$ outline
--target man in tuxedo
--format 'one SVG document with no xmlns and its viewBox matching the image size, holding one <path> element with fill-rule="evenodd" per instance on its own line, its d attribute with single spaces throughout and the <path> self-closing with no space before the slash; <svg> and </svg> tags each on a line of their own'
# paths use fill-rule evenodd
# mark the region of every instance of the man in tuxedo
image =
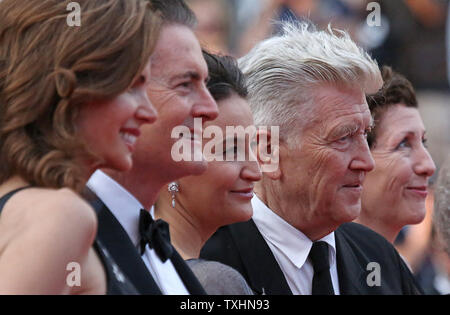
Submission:
<svg viewBox="0 0 450 315">
<path fill-rule="evenodd" d="M 364 94 L 376 92 L 383 84 L 377 64 L 342 31 L 319 31 L 305 23 L 297 24 L 283 23 L 282 33 L 259 44 L 238 62 L 246 77 L 249 88 L 249 100 L 257 126 L 279 126 L 279 146 L 271 145 L 277 141 L 260 142 L 258 151 L 279 155 L 279 167 L 263 173 L 262 181 L 256 184 L 252 202 L 254 213 L 250 221 L 231 225 L 219 229 L 202 249 L 200 257 L 225 263 L 241 272 L 256 293 L 280 294 L 419 294 L 410 272 L 393 247 L 380 235 L 360 225 L 351 223 L 360 213 L 362 184 L 366 173 L 374 169 L 374 162 L 369 151 L 366 135 L 373 122 Z M 259 128 L 259 136 L 268 139 L 275 136 L 264 128 Z M 262 170 L 267 162 L 276 159 L 260 159 Z"/>
<path fill-rule="evenodd" d="M 163 19 L 163 25 L 151 59 L 151 76 L 148 88 L 148 96 L 158 112 L 158 120 L 148 128 L 141 128 L 141 134 L 134 146 L 133 167 L 130 172 L 120 173 L 105 170 L 95 172 L 86 186 L 97 196 L 91 200 L 98 214 L 98 239 L 108 251 L 121 270 L 142 294 L 205 294 L 204 290 L 189 268 L 167 239 L 168 227 L 163 221 L 153 221 L 153 215 L 149 212 L 161 188 L 171 181 L 183 176 L 202 173 L 206 168 L 206 161 L 189 161 L 177 163 L 171 158 L 171 148 L 176 139 L 171 138 L 172 129 L 176 126 L 186 126 L 191 130 L 194 126 L 194 118 L 201 117 L 203 122 L 217 118 L 218 112 L 217 105 L 207 89 L 205 82 L 208 76 L 208 69 L 202 54 L 200 45 L 193 32 L 196 20 L 194 15 L 182 0 L 152 0 L 153 7 L 161 12 Z M 127 135 L 125 140 L 129 142 L 135 139 L 133 135 Z M 195 142 L 190 137 L 184 141 Z"/>
</svg>

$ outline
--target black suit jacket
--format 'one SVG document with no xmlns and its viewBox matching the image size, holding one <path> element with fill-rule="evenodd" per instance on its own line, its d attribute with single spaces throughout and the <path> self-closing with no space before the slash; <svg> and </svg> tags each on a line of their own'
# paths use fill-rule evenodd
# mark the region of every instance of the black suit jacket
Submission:
<svg viewBox="0 0 450 315">
<path fill-rule="evenodd" d="M 98 225 L 97 238 L 108 251 L 119 267 L 141 294 L 162 295 L 160 290 L 146 266 L 137 249 L 120 223 L 102 201 L 90 191 L 87 198 L 96 211 L 98 219 Z M 193 273 L 182 258 L 174 248 L 174 253 L 171 260 L 180 277 L 190 294 L 195 295 L 206 295 L 206 293 Z"/>
<path fill-rule="evenodd" d="M 411 273 L 393 246 L 379 234 L 361 225 L 354 223 L 347 223 L 342 225 L 335 231 L 337 268 L 340 292 L 342 294 L 422 294 L 421 289 L 417 286 Z M 237 269 L 245 278 L 253 290 L 258 294 L 288 295 L 292 294 L 284 275 L 270 249 L 252 219 L 246 222 L 238 223 L 220 228 L 207 242 L 201 251 L 200 257 L 205 259 L 218 261 Z M 370 262 L 376 262 L 380 265 L 381 286 L 369 286 L 366 278 L 373 279 L 371 273 L 373 269 L 366 270 Z"/>
</svg>

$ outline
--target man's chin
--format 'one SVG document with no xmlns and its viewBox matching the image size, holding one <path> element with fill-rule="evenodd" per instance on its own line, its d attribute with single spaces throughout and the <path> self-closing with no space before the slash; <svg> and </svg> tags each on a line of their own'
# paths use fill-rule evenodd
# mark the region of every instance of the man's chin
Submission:
<svg viewBox="0 0 450 315">
<path fill-rule="evenodd" d="M 351 222 L 358 218 L 360 214 L 361 210 L 361 208 L 360 204 L 356 205 L 347 206 L 344 211 L 345 214 L 344 215 L 342 218 L 342 223 Z"/>
<path fill-rule="evenodd" d="M 336 203 L 334 209 L 334 217 L 335 221 L 341 224 L 353 221 L 359 217 L 361 210 L 361 206 L 360 202 L 344 202 L 342 203 Z"/>
</svg>

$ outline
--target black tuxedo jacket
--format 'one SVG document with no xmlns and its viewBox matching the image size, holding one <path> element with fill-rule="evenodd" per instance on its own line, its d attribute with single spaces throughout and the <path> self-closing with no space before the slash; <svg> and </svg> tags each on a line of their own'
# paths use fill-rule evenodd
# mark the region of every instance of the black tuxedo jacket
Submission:
<svg viewBox="0 0 450 315">
<path fill-rule="evenodd" d="M 342 225 L 335 231 L 336 249 L 336 257 L 340 294 L 350 294 L 354 295 L 365 294 L 422 294 L 421 289 L 417 286 L 411 273 L 393 246 L 379 234 L 361 225 L 354 223 L 347 223 Z M 284 275 L 270 249 L 252 219 L 246 222 L 238 223 L 220 228 L 207 242 L 201 251 L 200 257 L 205 259 L 218 261 L 233 267 L 243 275 L 252 289 L 258 294 L 288 295 L 292 294 Z M 369 286 L 374 278 L 372 273 L 373 267 L 367 265 L 372 262 L 379 263 L 381 279 L 380 286 Z"/>
<path fill-rule="evenodd" d="M 162 293 L 142 259 L 137 249 L 120 223 L 102 201 L 90 191 L 87 198 L 96 211 L 98 219 L 98 225 L 97 238 L 108 251 L 119 267 L 141 294 L 161 295 Z M 180 277 L 190 294 L 195 295 L 206 295 L 205 291 L 189 267 L 175 249 L 171 260 Z"/>
</svg>

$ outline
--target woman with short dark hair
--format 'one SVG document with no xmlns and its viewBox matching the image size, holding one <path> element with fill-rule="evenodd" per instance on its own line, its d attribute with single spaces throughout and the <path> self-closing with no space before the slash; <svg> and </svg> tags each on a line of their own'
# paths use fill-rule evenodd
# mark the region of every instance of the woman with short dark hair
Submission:
<svg viewBox="0 0 450 315">
<path fill-rule="evenodd" d="M 208 162 L 207 170 L 201 175 L 182 178 L 172 183 L 161 192 L 154 208 L 156 216 L 169 223 L 172 243 L 182 257 L 186 259 L 208 294 L 252 294 L 245 281 L 237 271 L 217 262 L 198 260 L 201 248 L 209 237 L 221 226 L 249 220 L 253 213 L 251 202 L 254 182 L 260 180 L 261 176 L 259 166 L 253 151 L 256 139 L 250 134 L 230 135 L 226 133 L 227 127 L 253 127 L 253 116 L 246 100 L 247 92 L 244 77 L 233 57 L 214 55 L 204 51 L 204 57 L 208 66 L 209 76 L 207 87 L 219 106 L 219 115 L 215 120 L 204 123 L 203 144 L 201 148 Z M 214 134 L 206 135 L 208 128 L 214 128 Z M 214 143 L 214 149 L 207 151 L 207 145 Z"/>
<path fill-rule="evenodd" d="M 367 97 L 367 101 L 375 124 L 374 128 L 367 135 L 369 146 L 375 162 L 375 169 L 367 174 L 363 185 L 362 204 L 362 210 L 357 222 L 367 226 L 379 233 L 392 243 L 404 225 L 420 223 L 426 215 L 425 200 L 427 196 L 428 180 L 435 171 L 435 165 L 427 149 L 426 144 L 425 128 L 420 115 L 414 90 L 410 82 L 403 76 L 393 71 L 390 67 L 384 66 L 382 70 L 384 85 L 378 93 Z"/>
</svg>

